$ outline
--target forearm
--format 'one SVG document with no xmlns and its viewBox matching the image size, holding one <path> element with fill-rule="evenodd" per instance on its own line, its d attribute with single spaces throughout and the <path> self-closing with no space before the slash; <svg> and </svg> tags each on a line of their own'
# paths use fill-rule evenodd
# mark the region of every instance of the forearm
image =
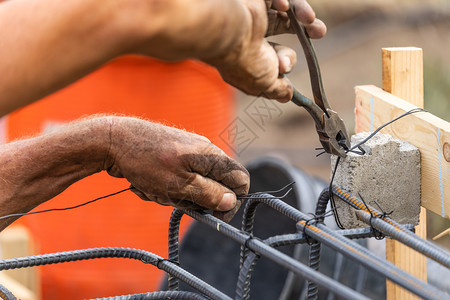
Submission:
<svg viewBox="0 0 450 300">
<path fill-rule="evenodd" d="M 205 58 L 225 53 L 239 41 L 243 16 L 245 12 L 239 0 L 146 0 L 122 0 L 107 1 L 85 0 L 38 0 L 16 0 L 3 3 L 0 7 L 0 73 L 3 77 L 0 81 L 0 116 L 45 96 L 82 77 L 117 56 L 129 53 L 139 53 L 163 59 Z M 217 34 L 218 30 L 224 34 Z"/>
<path fill-rule="evenodd" d="M 38 205 L 52 198 L 60 193 L 73 183 L 81 179 L 104 169 L 105 161 L 108 155 L 110 140 L 110 124 L 107 118 L 96 118 L 66 125 L 58 131 L 33 138 L 4 145 L 0 147 L 0 216 L 16 213 L 28 212 Z M 15 219 L 10 218 L 0 221 L 0 231 Z"/>
</svg>

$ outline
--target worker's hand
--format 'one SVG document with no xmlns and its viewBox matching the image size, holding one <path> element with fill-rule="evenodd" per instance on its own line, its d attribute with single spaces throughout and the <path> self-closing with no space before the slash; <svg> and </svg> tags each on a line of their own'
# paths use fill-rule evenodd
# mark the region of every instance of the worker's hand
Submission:
<svg viewBox="0 0 450 300">
<path fill-rule="evenodd" d="M 291 71 L 296 62 L 296 54 L 292 49 L 278 45 L 272 47 L 264 38 L 268 31 L 268 25 L 272 27 L 270 34 L 277 34 L 283 32 L 290 32 L 289 22 L 280 22 L 286 15 L 283 11 L 288 9 L 287 1 L 283 0 L 263 1 L 241 0 L 247 9 L 247 18 L 242 21 L 242 27 L 246 32 L 239 43 L 235 46 L 233 51 L 229 51 L 224 55 L 210 61 L 218 69 L 225 81 L 251 95 L 262 96 L 283 102 L 287 102 L 292 98 L 293 90 L 291 82 L 283 75 Z M 322 22 L 315 19 L 314 13 L 309 5 L 303 0 L 295 0 L 294 4 L 299 20 L 306 24 L 311 35 L 315 37 L 320 37 L 325 34 L 326 29 Z M 276 12 L 276 16 L 269 24 L 267 15 L 268 11 L 270 15 Z"/>
<path fill-rule="evenodd" d="M 295 33 L 290 24 L 289 18 L 285 12 L 289 9 L 289 0 L 265 0 L 268 13 L 269 24 L 266 36 L 269 36 L 286 33 Z M 326 25 L 320 20 L 315 18 L 315 13 L 309 4 L 304 0 L 293 0 L 290 1 L 298 20 L 304 25 L 310 38 L 316 39 L 321 38 L 326 34 Z"/>
<path fill-rule="evenodd" d="M 288 48 L 282 47 L 274 48 L 264 39 L 267 29 L 268 22 L 267 15 L 267 10 L 264 1 L 242 0 L 246 8 L 246 18 L 241 21 L 243 33 L 240 38 L 233 48 L 222 56 L 214 58 L 208 62 L 216 67 L 225 81 L 238 88 L 248 94 L 258 96 L 263 96 L 283 102 L 287 102 L 292 98 L 293 90 L 289 80 L 280 74 L 280 60 L 284 65 L 283 69 L 290 70 L 296 62 L 296 56 L 294 51 Z"/>
<path fill-rule="evenodd" d="M 110 175 L 117 177 L 124 177 L 129 180 L 135 193 L 142 199 L 154 201 L 163 205 L 168 205 L 180 208 L 205 208 L 215 211 L 215 215 L 226 221 L 230 220 L 241 204 L 235 196 L 247 194 L 249 187 L 249 174 L 243 166 L 229 157 L 221 150 L 212 144 L 207 138 L 177 129 L 137 119 L 125 118 L 112 118 L 111 141 L 111 151 L 105 167 Z"/>
</svg>

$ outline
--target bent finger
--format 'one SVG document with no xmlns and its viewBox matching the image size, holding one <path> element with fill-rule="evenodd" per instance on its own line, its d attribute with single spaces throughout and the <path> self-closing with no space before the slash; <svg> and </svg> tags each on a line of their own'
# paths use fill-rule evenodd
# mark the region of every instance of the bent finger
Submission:
<svg viewBox="0 0 450 300">
<path fill-rule="evenodd" d="M 278 57 L 279 63 L 279 73 L 281 74 L 285 74 L 290 72 L 293 68 L 297 62 L 297 59 L 296 52 L 292 49 L 288 47 L 278 44 L 274 43 L 271 43 L 271 44 L 276 52 Z"/>
<path fill-rule="evenodd" d="M 293 89 L 292 85 L 290 81 L 287 77 L 283 76 L 281 76 L 271 85 L 272 86 L 262 93 L 263 96 L 269 99 L 273 99 L 279 101 L 277 102 L 286 103 L 288 102 L 292 99 L 293 95 Z"/>
<path fill-rule="evenodd" d="M 189 183 L 182 187 L 172 191 L 169 191 L 169 198 L 190 201 L 204 208 L 216 211 L 228 211 L 234 208 L 236 205 L 237 198 L 234 192 L 218 182 L 212 179 L 202 176 L 203 175 L 192 173 L 188 182 Z"/>
<path fill-rule="evenodd" d="M 268 29 L 267 27 L 266 37 L 285 33 L 293 33 L 293 31 L 291 27 L 290 26 L 289 18 L 287 14 L 288 13 L 276 11 L 272 9 L 268 11 Z"/>
<path fill-rule="evenodd" d="M 250 179 L 248 171 L 239 163 L 227 156 L 224 152 L 217 148 L 217 152 L 215 154 L 210 152 L 204 155 L 198 155 L 193 159 L 189 160 L 191 169 L 192 171 L 200 174 L 222 184 L 233 192 L 238 195 L 242 195 L 248 193 Z M 208 149 L 209 152 L 215 149 Z"/>
<path fill-rule="evenodd" d="M 311 6 L 309 5 L 307 1 L 303 0 L 296 0 L 293 4 L 293 6 L 297 19 L 302 23 L 306 25 L 311 24 L 314 22 L 315 18 L 315 13 Z"/>
<path fill-rule="evenodd" d="M 327 28 L 323 21 L 322 21 L 319 19 L 314 19 L 316 20 L 312 23 L 308 25 L 305 25 L 306 31 L 307 31 L 310 38 L 315 39 L 319 39 L 325 36 L 327 31 Z"/>
</svg>

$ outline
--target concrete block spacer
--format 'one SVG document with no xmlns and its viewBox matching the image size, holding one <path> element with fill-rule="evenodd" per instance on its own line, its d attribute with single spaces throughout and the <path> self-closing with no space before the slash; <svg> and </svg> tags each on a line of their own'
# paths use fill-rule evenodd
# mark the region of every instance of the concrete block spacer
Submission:
<svg viewBox="0 0 450 300">
<path fill-rule="evenodd" d="M 349 152 L 346 158 L 340 160 L 333 184 L 343 189 L 359 198 L 363 198 L 367 204 L 377 209 L 376 201 L 384 212 L 392 212 L 390 217 L 399 223 L 417 225 L 419 221 L 421 188 L 420 152 L 416 147 L 407 142 L 396 139 L 389 135 L 378 133 L 361 146 L 366 151 L 364 155 Z M 340 222 L 345 228 L 368 227 L 356 218 L 353 208 L 338 198 L 334 197 Z M 352 136 L 351 140 L 352 146 L 364 140 L 370 133 L 363 132 Z M 331 165 L 333 171 L 336 163 L 336 156 L 332 156 Z"/>
</svg>

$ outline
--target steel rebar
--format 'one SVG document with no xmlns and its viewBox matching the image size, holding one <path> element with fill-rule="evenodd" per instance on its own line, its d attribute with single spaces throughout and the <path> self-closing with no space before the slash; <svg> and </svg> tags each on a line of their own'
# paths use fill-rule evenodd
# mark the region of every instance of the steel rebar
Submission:
<svg viewBox="0 0 450 300">
<path fill-rule="evenodd" d="M 140 260 L 145 263 L 151 264 L 168 273 L 179 278 L 201 293 L 212 299 L 222 300 L 223 299 L 232 299 L 221 292 L 168 260 L 147 251 L 127 248 L 95 248 L 91 249 L 87 249 L 63 252 L 24 257 L 4 260 L 0 260 L 0 271 L 5 270 L 52 264 L 100 258 L 124 258 Z"/>
<path fill-rule="evenodd" d="M 393 230 L 397 233 L 396 236 L 402 236 L 405 242 L 409 243 L 410 247 L 430 258 L 449 268 L 450 268 L 450 254 L 432 243 L 418 236 L 412 232 L 404 225 L 400 224 L 394 220 L 370 206 L 365 204 L 356 197 L 347 192 L 346 192 L 339 188 L 335 187 L 333 189 L 333 194 L 337 195 L 341 199 L 352 206 L 359 211 L 364 211 L 375 217 L 382 217 L 385 223 L 389 225 L 390 230 Z"/>
<path fill-rule="evenodd" d="M 350 240 L 336 233 L 323 224 L 308 225 L 307 233 L 313 238 L 320 241 L 325 244 L 351 258 L 359 262 L 375 272 L 398 284 L 408 290 L 424 298 L 431 299 L 445 299 L 449 296 L 432 286 L 423 282 L 392 264 L 375 256 L 365 248 Z M 303 227 L 311 217 L 295 209 L 282 201 L 275 199 L 270 195 L 261 194 L 247 201 L 257 201 L 262 202 L 292 219 L 298 221 L 297 225 L 300 231 L 303 231 Z"/>
<path fill-rule="evenodd" d="M 161 292 L 156 292 L 137 294 L 111 297 L 92 299 L 93 300 L 165 300 L 169 299 L 174 300 L 209 300 L 201 295 L 194 293 L 190 292 L 170 291 L 159 291 Z"/>
<path fill-rule="evenodd" d="M 438 262 L 450 269 L 450 255 L 443 250 L 437 251 L 435 247 L 429 247 L 428 243 L 424 243 L 421 241 L 412 237 L 404 232 L 399 230 L 383 219 L 378 217 L 373 217 L 365 211 L 359 210 L 355 212 L 358 219 L 372 226 L 377 230 L 388 236 L 397 240 L 408 246 L 413 249 Z"/>
<path fill-rule="evenodd" d="M 302 278 L 312 280 L 319 284 L 322 287 L 328 290 L 333 290 L 338 295 L 347 299 L 368 299 L 367 297 L 345 286 L 318 272 L 313 270 L 287 255 L 267 245 L 263 242 L 249 235 L 238 230 L 230 225 L 202 212 L 189 210 L 185 210 L 185 213 L 199 221 L 213 228 L 234 240 L 242 245 L 247 245 L 249 249 L 256 252 L 260 255 L 265 257 L 293 272 Z"/>
</svg>

